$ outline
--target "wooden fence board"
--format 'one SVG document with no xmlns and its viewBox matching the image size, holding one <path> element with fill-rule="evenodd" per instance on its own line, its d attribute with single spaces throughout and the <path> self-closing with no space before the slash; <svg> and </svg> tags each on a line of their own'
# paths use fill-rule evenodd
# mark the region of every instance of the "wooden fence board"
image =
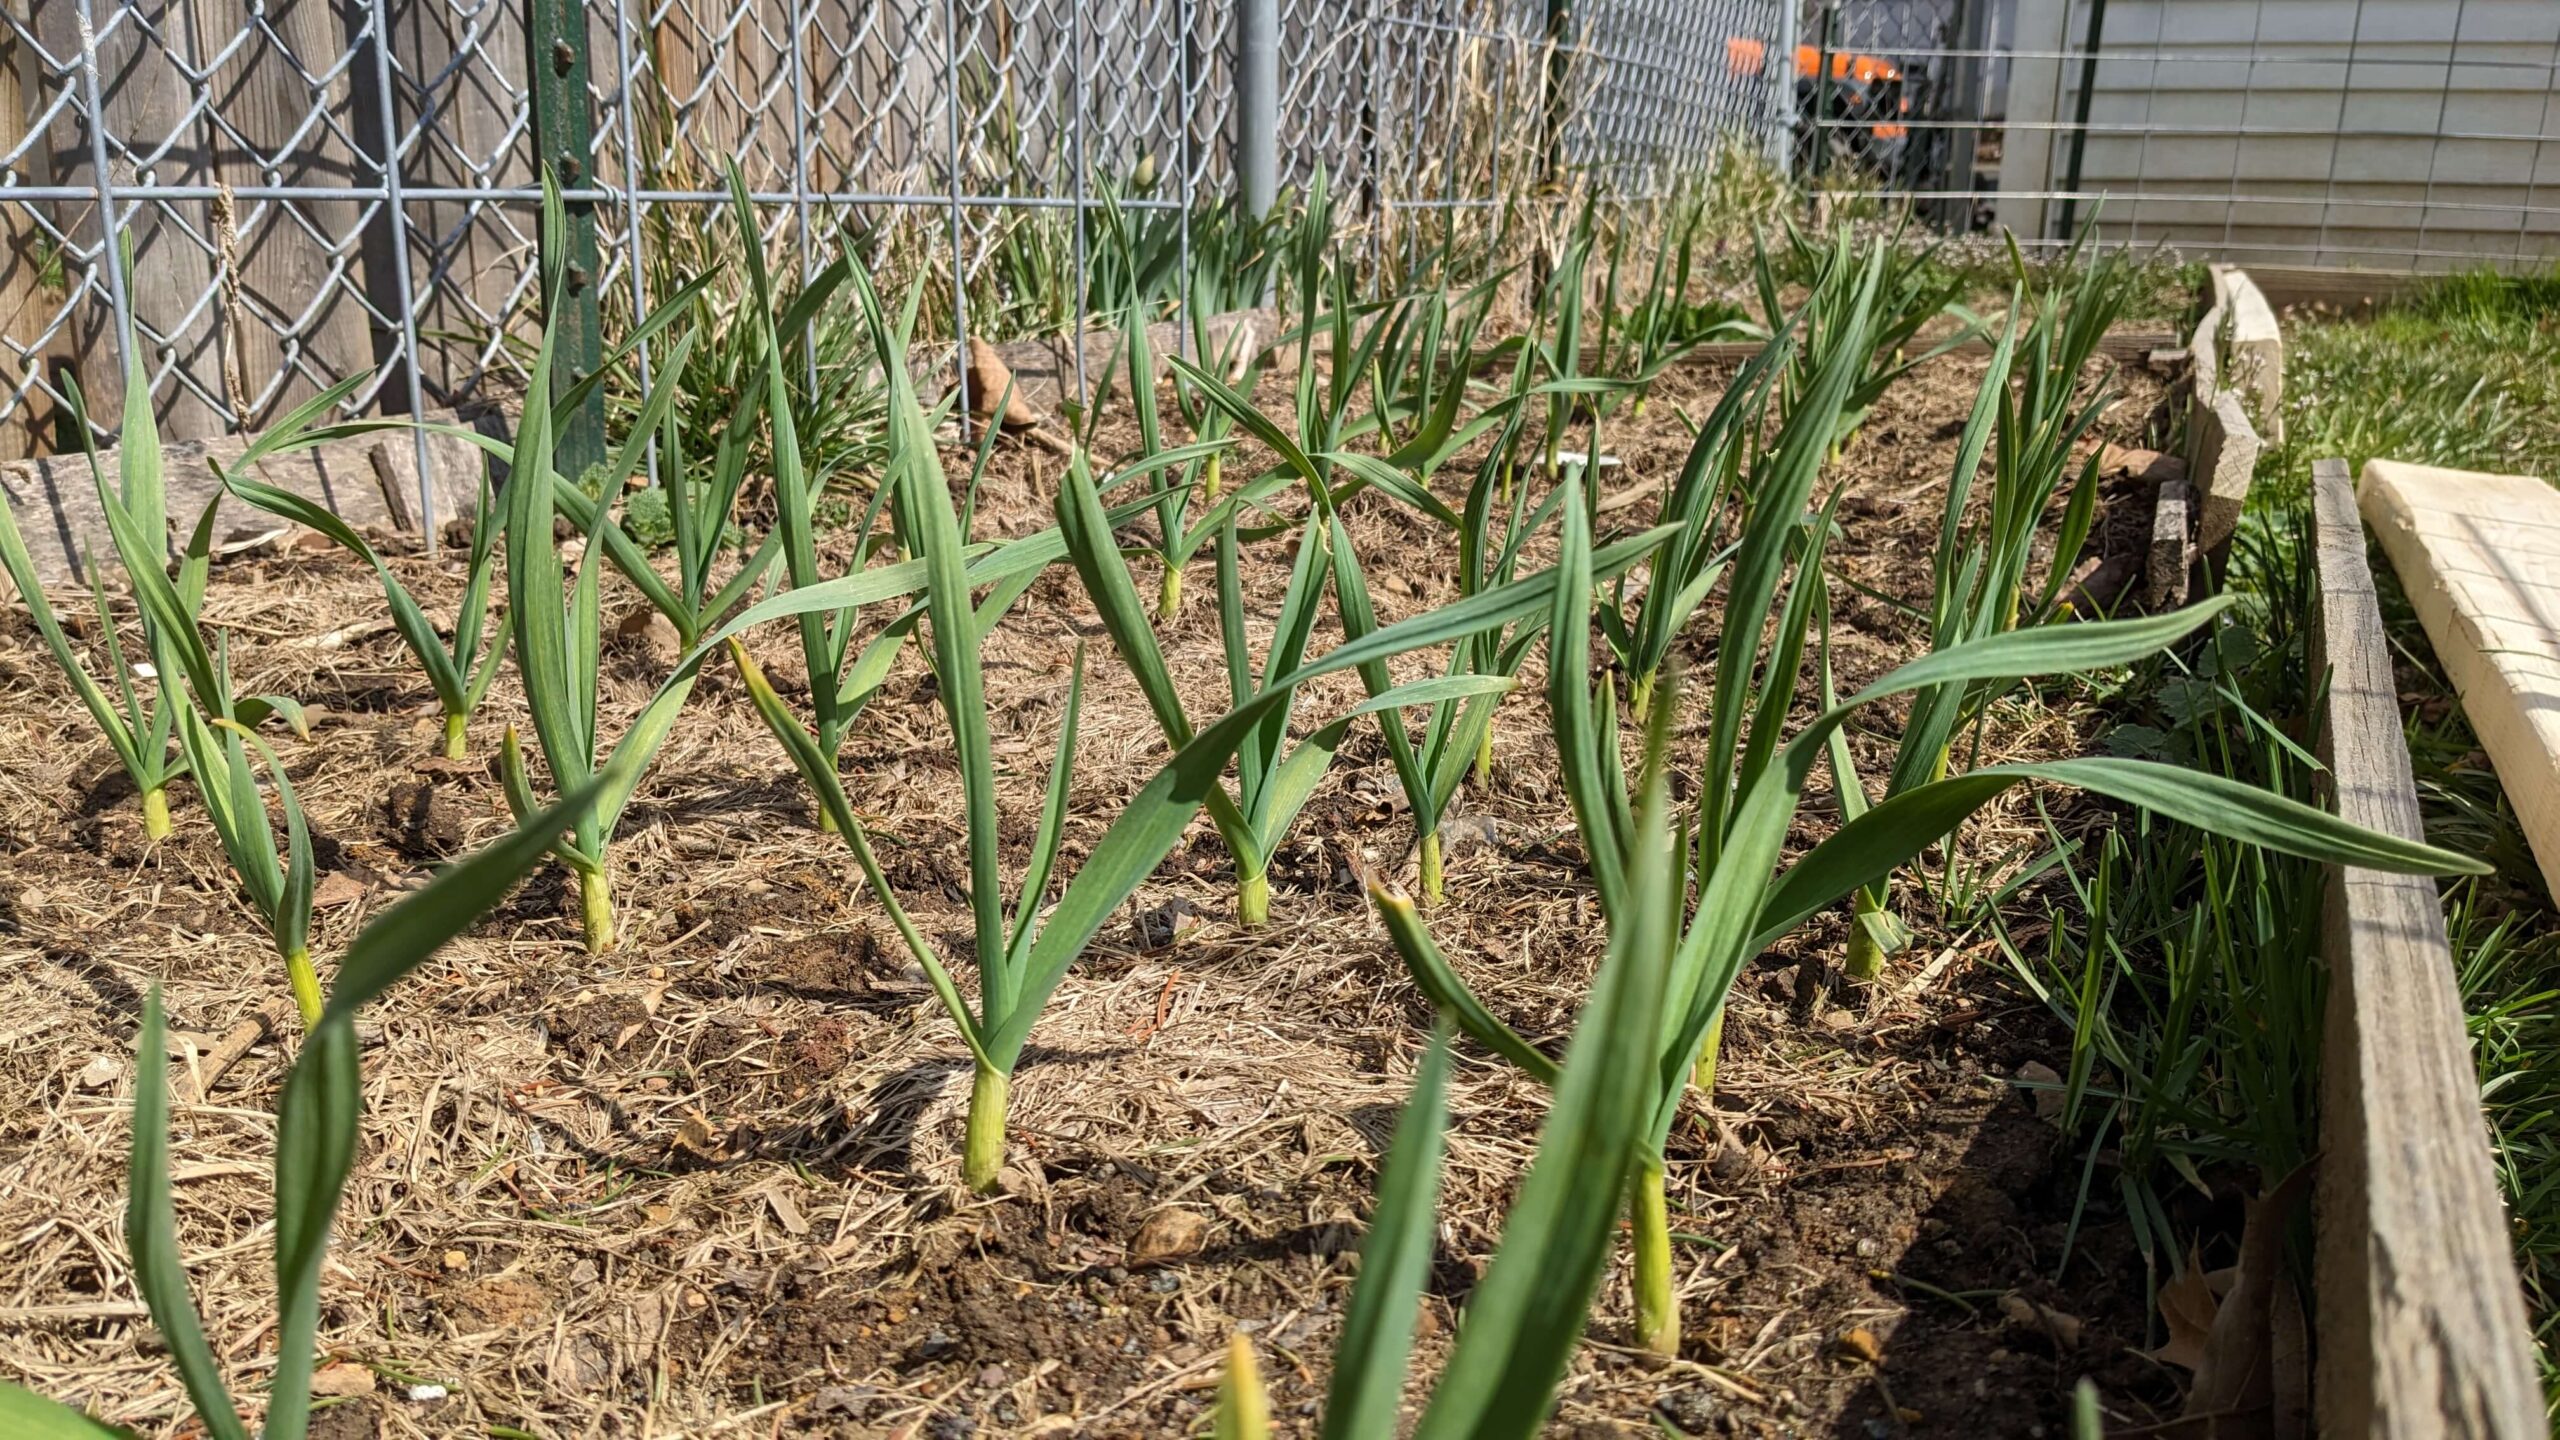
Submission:
<svg viewBox="0 0 2560 1440">
<path fill-rule="evenodd" d="M 2318 1350 L 2315 1378 L 2319 1431 L 2325 1437 L 2493 1437 L 2522 1440 L 2546 1434 L 2534 1354 L 2481 1115 L 2477 1085 L 2438 890 L 2430 879 L 2333 866 L 2324 909 L 2322 952 L 2330 973 L 2322 1064 L 2322 1149 L 2315 1250 Z M 2423 838 L 2418 801 L 2354 492 L 2343 461 L 2319 461 L 2314 476 L 2318 613 L 2310 629 L 2311 673 L 2329 677 L 2320 747 L 2342 819 L 2408 838 Z"/>
<path fill-rule="evenodd" d="M 152 147 L 156 154 L 145 176 L 112 159 L 113 179 L 123 185 L 147 178 L 168 186 L 213 183 L 203 122 L 189 119 L 190 101 L 184 74 L 163 41 L 192 51 L 194 35 L 182 0 L 137 0 L 98 16 L 98 85 L 110 132 Z M 116 218 L 130 236 L 137 260 L 128 286 L 148 370 L 175 369 L 217 394 L 220 374 L 216 329 L 193 316 L 212 284 L 212 261 L 196 237 L 209 234 L 208 207 L 200 200 L 177 200 L 139 204 L 127 199 Z M 91 414 L 109 422 L 122 411 L 124 386 L 113 314 L 103 303 L 80 308 L 69 349 Z M 58 114 L 47 140 L 50 170 L 59 185 L 93 187 L 99 179 L 84 122 L 67 108 Z M 222 428 L 218 411 L 185 385 L 171 385 L 157 408 L 161 430 L 172 438 L 212 434 Z M 75 6 L 49 3 L 33 10 L 38 37 L 52 54 L 78 54 L 81 48 Z M 85 199 L 55 203 L 57 228 L 83 250 L 105 244 L 100 206 Z"/>
</svg>

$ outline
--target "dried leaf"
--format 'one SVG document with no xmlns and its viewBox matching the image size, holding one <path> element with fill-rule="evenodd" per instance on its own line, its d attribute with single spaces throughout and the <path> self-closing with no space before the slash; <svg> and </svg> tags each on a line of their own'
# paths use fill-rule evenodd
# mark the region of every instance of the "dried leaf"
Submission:
<svg viewBox="0 0 2560 1440">
<path fill-rule="evenodd" d="M 368 888 L 364 882 L 346 872 L 333 870 L 324 874 L 314 888 L 311 903 L 315 909 L 330 909 L 357 902 L 363 898 Z"/>
<path fill-rule="evenodd" d="M 2290 1277 L 2280 1277 L 2280 1290 L 2271 1309 L 2271 1348 L 2273 1387 L 2272 1434 L 2275 1440 L 2306 1440 L 2311 1434 L 2311 1360 L 2307 1327 L 2300 1293 Z"/>
<path fill-rule="evenodd" d="M 2166 1343 L 2148 1353 L 2152 1359 L 2193 1371 L 2200 1368 L 2220 1304 L 2203 1269 L 2199 1244 L 2188 1246 L 2186 1268 L 2159 1289 L 2158 1304 L 2168 1335 Z"/>
<path fill-rule="evenodd" d="M 2236 1279 L 2216 1314 L 2182 1416 L 2216 1415 L 2215 1434 L 2222 1440 L 2246 1440 L 2275 1434 L 2277 1348 L 2273 1313 L 2287 1282 L 2282 1272 L 2286 1230 L 2292 1214 L 2309 1189 L 2313 1166 L 2307 1162 L 2247 1207 Z"/>
<path fill-rule="evenodd" d="M 775 1188 L 765 1192 L 768 1203 L 778 1221 L 786 1232 L 795 1237 L 806 1236 L 811 1226 L 796 1204 L 782 1188 Z"/>
<path fill-rule="evenodd" d="M 688 1151 L 705 1158 L 716 1159 L 722 1157 L 722 1137 L 701 1112 L 697 1110 L 687 1114 L 680 1127 L 674 1142 L 677 1148 Z"/>
</svg>

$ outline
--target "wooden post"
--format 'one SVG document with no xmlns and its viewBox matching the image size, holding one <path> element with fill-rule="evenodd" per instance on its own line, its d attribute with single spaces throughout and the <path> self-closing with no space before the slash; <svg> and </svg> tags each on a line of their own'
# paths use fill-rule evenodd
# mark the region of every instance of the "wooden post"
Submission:
<svg viewBox="0 0 2560 1440">
<path fill-rule="evenodd" d="M 2527 1439 L 2546 1435 L 2534 1353 L 2488 1147 L 2440 897 L 2433 880 L 2348 867 L 2330 868 L 2321 952 L 2330 972 L 2323 1055 L 2316 1245 L 2318 1431 L 2327 1437 Z M 2410 839 L 2422 838 L 2421 816 L 2355 495 L 2342 460 L 2314 464 L 2318 616 L 2309 631 L 2311 676 L 2328 676 L 2319 747 L 2341 819 Z"/>
<path fill-rule="evenodd" d="M 527 65 L 536 159 L 564 190 L 594 184 L 591 162 L 593 126 L 589 89 L 589 50 L 584 8 L 575 0 L 527 0 Z M 602 362 L 603 348 L 598 300 L 600 266 L 595 203 L 575 199 L 567 203 L 568 236 L 541 238 L 545 248 L 563 238 L 568 249 L 559 286 L 551 286 L 547 253 L 541 310 L 545 323 L 558 323 L 556 385 L 571 385 L 593 373 Z M 600 388 L 560 428 L 556 469 L 575 482 L 606 459 L 603 397 Z"/>
</svg>

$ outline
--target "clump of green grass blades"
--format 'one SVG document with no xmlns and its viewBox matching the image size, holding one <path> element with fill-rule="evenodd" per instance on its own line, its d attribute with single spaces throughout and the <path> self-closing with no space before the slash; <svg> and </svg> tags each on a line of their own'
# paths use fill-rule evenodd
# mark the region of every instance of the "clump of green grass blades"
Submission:
<svg viewBox="0 0 2560 1440">
<path fill-rule="evenodd" d="M 349 948 L 322 1011 L 307 1033 L 278 1105 L 273 1232 L 277 1282 L 276 1349 L 263 1425 L 253 1432 L 240 1414 L 190 1294 L 176 1233 L 169 1148 L 166 1024 L 158 986 L 147 996 L 139 1038 L 125 1237 L 136 1283 L 203 1430 L 213 1440 L 300 1440 L 308 1433 L 321 1278 L 330 1230 L 356 1155 L 364 1099 L 355 1014 L 488 911 L 603 791 L 610 777 L 599 778 L 499 842 L 456 864 L 369 924 Z M 0 1381 L 0 1432 L 16 1440 L 130 1440 L 127 1431 Z"/>
</svg>

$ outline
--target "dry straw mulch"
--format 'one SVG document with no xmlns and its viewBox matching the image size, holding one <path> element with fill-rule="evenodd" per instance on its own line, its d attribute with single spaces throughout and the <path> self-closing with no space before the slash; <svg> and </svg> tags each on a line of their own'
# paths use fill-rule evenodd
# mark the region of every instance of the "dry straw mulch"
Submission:
<svg viewBox="0 0 2560 1440">
<path fill-rule="evenodd" d="M 366 1137 L 324 1283 L 328 1436 L 1181 1435 L 1200 1430 L 1229 1331 L 1253 1333 L 1285 1431 L 1310 1434 L 1374 1181 L 1429 1018 L 1363 903 L 1359 877 L 1406 868 L 1411 827 L 1374 730 L 1349 745 L 1281 860 L 1272 926 L 1233 929 L 1225 860 L 1202 824 L 1060 988 L 1014 1087 L 1011 1193 L 974 1199 L 956 1181 L 966 1055 L 733 680 L 714 669 L 659 758 L 612 851 L 626 948 L 582 954 L 557 873 L 542 874 L 368 1015 Z M 1871 995 L 1827 979 L 1840 923 L 1826 916 L 1737 988 L 1718 1102 L 1674 1143 L 1689 1351 L 1668 1369 L 1635 1363 L 1615 1278 L 1563 1394 L 1561 1433 L 1871 1434 L 1959 1426 L 2004 1436 L 2058 1423 L 2069 1381 L 2141 1341 L 2141 1283 L 2088 1236 L 2067 1297 L 2050 1291 L 2058 1143 L 2002 1078 L 2061 1044 L 2035 1006 L 1989 970 L 1987 946 L 1929 932 Z M 217 843 L 181 793 L 176 837 L 148 847 L 107 753 L 21 619 L 0 630 L 0 1373 L 154 1435 L 186 1434 L 184 1397 L 137 1301 L 119 1230 L 140 994 L 164 984 L 181 1047 L 174 1155 L 179 1228 L 214 1345 L 249 1398 L 269 1365 L 271 1111 L 290 1038 L 258 1042 L 198 1101 L 191 1066 L 281 993 L 282 976 L 232 892 Z M 324 960 L 397 891 L 508 825 L 487 754 L 522 704 L 509 676 L 475 724 L 470 763 L 436 762 L 433 711 L 360 568 L 292 545 L 217 574 L 205 618 L 231 634 L 243 690 L 303 696 L 318 733 L 284 749 L 331 880 L 316 947 Z M 1561 1038 L 1602 945 L 1535 695 L 1532 685 L 1502 710 L 1492 786 L 1461 793 L 1439 935 L 1467 974 L 1524 1033 Z M 990 640 L 990 706 L 1010 845 L 1027 848 L 1078 642 L 1093 646 L 1067 858 L 1078 858 L 1165 751 L 1063 566 Z M 1911 653 L 1919 632 L 1885 597 L 1915 599 L 1948 454 L 1981 360 L 1940 360 L 1889 396 L 1847 459 L 1845 573 L 1838 660 L 1850 684 Z M 846 768 L 906 903 L 965 957 L 958 787 L 929 685 L 912 654 L 852 738 Z M 1430 1374 L 1535 1141 L 1544 1095 L 1515 1071 L 1468 1051 L 1455 1077 L 1440 1252 L 1416 1372 Z M 1354 532 L 1390 620 L 1449 596 L 1445 536 L 1381 503 L 1362 503 Z M 1697 365 L 1671 375 L 1643 425 L 1612 429 L 1628 481 L 1668 475 L 1723 374 Z M 1896 1283 L 1896 1273 L 1954 1291 L 2030 1288 L 2090 1321 L 2076 1352 Z M 2078 751 L 2092 722 L 2067 704 L 2001 707 L 1993 744 L 2018 755 Z M 997 528 L 1043 524 L 1053 456 L 1008 449 L 987 501 Z M 603 682 L 611 732 L 645 696 L 668 659 L 639 627 L 612 644 Z M 1206 584 L 1166 640 L 1186 686 L 1223 691 Z M 1967 831 L 1958 865 L 2014 864 L 2034 826 L 2023 796 Z M 456 601 L 451 561 L 396 560 L 433 607 Z M 2154 395 L 2137 375 L 2107 437 L 2137 439 Z M 1287 564 L 1280 545 L 1256 554 L 1249 585 L 1268 611 Z M 777 630 L 756 651 L 788 685 L 797 647 Z M 1798 839 L 1816 839 L 1831 811 L 1817 799 Z M 1301 713 L 1349 702 L 1347 676 Z M 2115 1374 L 2128 1405 L 2153 1381 Z"/>
</svg>

